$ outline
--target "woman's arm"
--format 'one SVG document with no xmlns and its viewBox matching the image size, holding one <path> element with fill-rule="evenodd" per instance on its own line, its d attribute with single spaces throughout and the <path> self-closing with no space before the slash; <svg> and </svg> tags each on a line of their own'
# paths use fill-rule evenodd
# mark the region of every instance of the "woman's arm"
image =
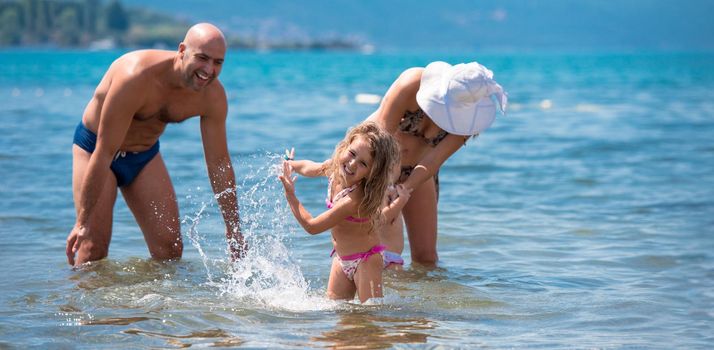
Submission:
<svg viewBox="0 0 714 350">
<path fill-rule="evenodd" d="M 433 177 L 445 161 L 463 146 L 468 136 L 454 135 L 450 134 L 443 139 L 435 148 L 430 149 L 428 153 L 420 160 L 408 178 L 403 184 L 407 189 L 412 190 L 416 188 L 429 179 Z"/>
<path fill-rule="evenodd" d="M 382 214 L 384 219 L 386 223 L 390 223 L 397 218 L 400 212 L 409 200 L 412 190 L 407 188 L 400 184 L 397 185 L 391 190 L 386 194 L 386 204 L 382 210 Z"/>
<path fill-rule="evenodd" d="M 389 88 L 381 102 L 379 108 L 367 119 L 374 121 L 383 128 L 392 134 L 396 133 L 401 119 L 410 104 L 414 103 L 416 98 L 416 94 L 419 88 L 421 76 L 423 68 L 410 68 L 403 72 L 394 82 Z"/>
</svg>

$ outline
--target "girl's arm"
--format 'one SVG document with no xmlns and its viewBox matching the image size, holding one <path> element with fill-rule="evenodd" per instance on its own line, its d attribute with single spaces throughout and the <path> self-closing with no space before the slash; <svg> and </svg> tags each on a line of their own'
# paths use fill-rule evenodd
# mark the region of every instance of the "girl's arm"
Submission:
<svg viewBox="0 0 714 350">
<path fill-rule="evenodd" d="M 349 199 L 342 200 L 332 208 L 313 218 L 295 195 L 294 184 L 296 177 L 292 175 L 292 171 L 288 161 L 283 162 L 283 174 L 278 176 L 283 184 L 285 191 L 285 195 L 294 216 L 305 231 L 312 235 L 323 232 L 339 224 L 341 220 L 351 215 L 351 213 L 356 212 L 356 203 Z"/>
<path fill-rule="evenodd" d="M 286 150 L 285 160 L 292 168 L 295 172 L 303 176 L 308 177 L 312 177 L 325 176 L 325 168 L 328 164 L 329 160 L 324 161 L 320 163 L 309 160 L 294 160 L 294 147 L 290 151 Z"/>
<path fill-rule="evenodd" d="M 319 163 L 309 160 L 287 160 L 286 162 L 296 173 L 306 177 L 312 177 L 325 176 L 324 169 L 325 164 L 330 160 L 328 160 Z"/>
<path fill-rule="evenodd" d="M 393 190 L 388 191 L 387 195 L 386 204 L 382 210 L 382 214 L 385 222 L 390 223 L 398 216 L 400 212 L 409 200 L 412 190 L 406 188 L 400 184 L 395 186 Z"/>
</svg>

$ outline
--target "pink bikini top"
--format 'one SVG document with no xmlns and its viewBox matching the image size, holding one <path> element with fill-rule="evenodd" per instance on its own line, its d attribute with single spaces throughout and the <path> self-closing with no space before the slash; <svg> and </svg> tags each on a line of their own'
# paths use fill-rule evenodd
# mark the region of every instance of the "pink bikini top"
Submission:
<svg viewBox="0 0 714 350">
<path fill-rule="evenodd" d="M 346 195 L 355 190 L 358 184 L 354 184 L 351 186 L 342 190 L 335 195 L 333 200 L 331 200 L 331 193 L 332 177 L 330 177 L 328 183 L 327 195 L 326 200 L 326 205 L 329 210 L 331 208 L 335 205 L 333 204 L 346 196 Z M 347 216 L 345 220 L 356 223 L 362 223 L 370 220 L 367 218 L 358 218 L 351 216 Z"/>
</svg>

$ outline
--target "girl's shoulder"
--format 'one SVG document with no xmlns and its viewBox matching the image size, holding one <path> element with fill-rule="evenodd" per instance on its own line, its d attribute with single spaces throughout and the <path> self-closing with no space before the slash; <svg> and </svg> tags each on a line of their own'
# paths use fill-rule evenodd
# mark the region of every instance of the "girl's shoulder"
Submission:
<svg viewBox="0 0 714 350">
<path fill-rule="evenodd" d="M 329 187 L 329 193 L 332 193 L 332 198 L 330 198 L 333 203 L 341 202 L 345 205 L 356 211 L 364 196 L 364 191 L 360 186 L 344 187 L 337 181 L 330 181 L 328 185 Z"/>
<path fill-rule="evenodd" d="M 351 191 L 345 196 L 352 211 L 357 212 L 364 198 L 365 194 L 364 190 L 361 186 L 357 186 L 354 190 Z"/>
<path fill-rule="evenodd" d="M 332 164 L 332 159 L 328 159 L 324 161 L 323 161 L 321 165 L 320 166 L 322 173 L 323 176 L 327 177 L 331 182 L 332 178 L 332 172 L 333 174 Z"/>
</svg>

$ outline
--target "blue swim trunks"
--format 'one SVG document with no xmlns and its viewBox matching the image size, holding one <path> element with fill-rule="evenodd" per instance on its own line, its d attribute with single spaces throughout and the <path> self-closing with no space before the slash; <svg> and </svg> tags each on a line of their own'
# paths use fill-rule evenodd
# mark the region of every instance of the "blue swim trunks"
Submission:
<svg viewBox="0 0 714 350">
<path fill-rule="evenodd" d="M 128 152 L 118 151 L 110 167 L 117 180 L 117 186 L 122 187 L 130 184 L 141 171 L 154 157 L 159 151 L 160 146 L 158 141 L 149 149 L 142 152 Z M 96 145 L 97 135 L 85 127 L 81 121 L 75 131 L 73 143 L 77 145 L 81 148 L 90 153 L 94 152 Z"/>
</svg>

